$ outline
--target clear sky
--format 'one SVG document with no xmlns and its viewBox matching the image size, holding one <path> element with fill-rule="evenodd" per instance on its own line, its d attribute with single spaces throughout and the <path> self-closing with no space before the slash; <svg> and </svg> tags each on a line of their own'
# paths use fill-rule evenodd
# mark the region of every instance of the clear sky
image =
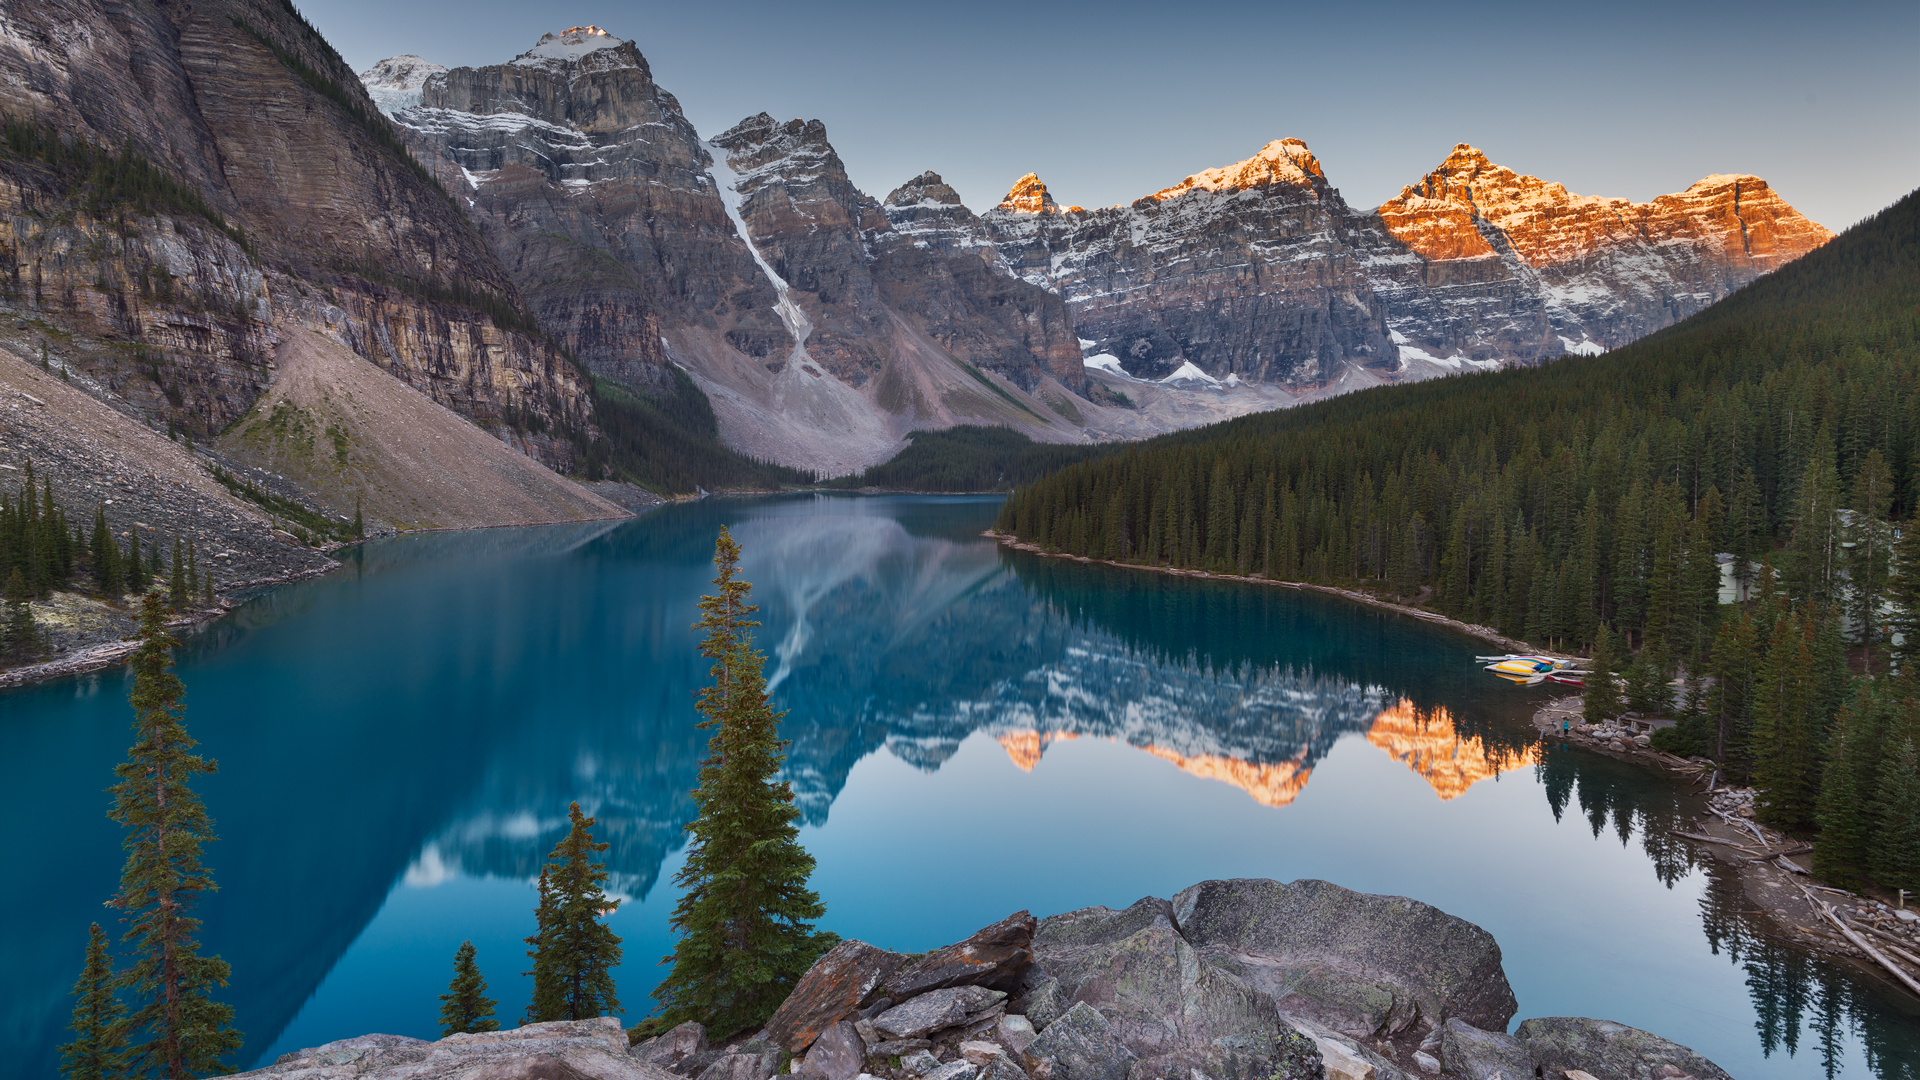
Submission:
<svg viewBox="0 0 1920 1080">
<path fill-rule="evenodd" d="M 411 52 L 447 66 L 499 64 L 531 46 L 543 32 L 590 23 L 637 42 L 660 84 L 676 95 L 704 138 L 758 112 L 822 120 L 856 184 L 878 198 L 925 168 L 940 172 L 976 211 L 994 204 L 1021 173 L 1036 171 L 1061 202 L 1095 206 L 1127 202 L 1203 169 L 1246 158 L 1274 137 L 1303 138 L 1352 205 L 1371 208 L 1439 163 L 1457 141 L 1476 144 L 1495 161 L 1587 194 L 1649 199 L 1713 173 L 1756 173 L 1805 214 L 1837 231 L 1920 186 L 1920 3 L 1648 3 L 1485 5 L 1454 3 L 963 3 L 761 0 L 579 0 L 563 4 L 478 0 L 299 0 L 302 10 L 358 71 L 387 56 Z"/>
</svg>

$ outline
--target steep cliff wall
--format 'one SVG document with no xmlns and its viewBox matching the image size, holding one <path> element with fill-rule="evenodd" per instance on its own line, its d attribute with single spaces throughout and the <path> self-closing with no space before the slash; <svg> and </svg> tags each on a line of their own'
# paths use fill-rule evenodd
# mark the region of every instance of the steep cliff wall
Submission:
<svg viewBox="0 0 1920 1080">
<path fill-rule="evenodd" d="M 66 149 L 91 144 L 131 164 L 109 175 L 26 138 L 10 138 L 0 158 L 0 207 L 11 212 L 1 242 L 6 304 L 46 323 L 50 343 L 136 412 L 204 435 L 221 429 L 247 408 L 270 380 L 271 353 L 282 326 L 307 326 L 329 334 L 405 381 L 551 464 L 568 465 L 573 446 L 561 433 L 591 425 L 591 403 L 582 380 L 558 350 L 534 335 L 513 282 L 460 210 L 409 157 L 338 55 L 287 5 L 269 0 L 191 0 L 159 6 L 55 0 L 10 10 L 0 39 L 0 111 L 58 133 Z M 125 184 L 128 169 L 148 179 Z"/>
</svg>

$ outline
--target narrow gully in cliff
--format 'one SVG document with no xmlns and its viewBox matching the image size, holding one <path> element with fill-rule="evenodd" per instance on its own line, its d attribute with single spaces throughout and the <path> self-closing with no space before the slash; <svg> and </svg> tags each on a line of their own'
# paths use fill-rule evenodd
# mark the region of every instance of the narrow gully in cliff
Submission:
<svg viewBox="0 0 1920 1080">
<path fill-rule="evenodd" d="M 737 187 L 739 178 L 728 162 L 725 148 L 702 142 L 712 161 L 708 174 L 713 181 L 728 216 L 756 264 L 761 268 L 774 288 L 778 299 L 774 309 L 795 339 L 795 345 L 788 362 L 788 366 L 812 361 L 805 349 L 805 342 L 812 329 L 811 322 L 803 310 L 791 299 L 789 284 L 772 267 L 753 240 L 741 210 L 743 198 Z"/>
</svg>

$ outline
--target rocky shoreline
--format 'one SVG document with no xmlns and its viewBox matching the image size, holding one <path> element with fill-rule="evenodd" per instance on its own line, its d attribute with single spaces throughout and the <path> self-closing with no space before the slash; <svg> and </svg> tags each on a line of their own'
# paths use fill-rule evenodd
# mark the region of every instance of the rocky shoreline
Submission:
<svg viewBox="0 0 1920 1080">
<path fill-rule="evenodd" d="M 1707 798 L 1707 814 L 1693 817 L 1686 828 L 1670 832 L 1734 872 L 1750 905 L 1749 913 L 1764 920 L 1772 937 L 1841 963 L 1898 991 L 1920 997 L 1920 911 L 1904 910 L 1873 897 L 1812 883 L 1812 844 L 1754 821 L 1754 789 L 1721 785 L 1717 768 L 1708 758 L 1686 759 L 1651 748 L 1650 737 L 1613 723 L 1586 725 L 1578 696 L 1554 700 L 1536 712 L 1533 721 L 1543 740 L 1558 739 L 1591 751 L 1658 770 L 1701 786 L 1696 793 Z"/>
<path fill-rule="evenodd" d="M 1094 906 L 1037 920 L 1024 910 L 947 947 L 911 957 L 855 940 L 843 941 L 812 967 L 762 1030 L 717 1039 L 695 1022 L 640 1040 L 611 1017 L 428 1040 L 370 1034 L 284 1055 L 274 1065 L 242 1076 L 294 1080 L 436 1080 L 485 1075 L 490 1080 L 770 1080 L 779 1074 L 818 1080 L 1426 1080 L 1730 1080 L 1723 1070 L 1696 1052 L 1650 1033 L 1603 1020 L 1542 1016 L 1506 1032 L 1517 1007 L 1495 940 L 1479 927 L 1409 898 L 1357 893 L 1323 881 L 1203 881 L 1167 899 L 1147 897 L 1122 910 Z"/>
</svg>

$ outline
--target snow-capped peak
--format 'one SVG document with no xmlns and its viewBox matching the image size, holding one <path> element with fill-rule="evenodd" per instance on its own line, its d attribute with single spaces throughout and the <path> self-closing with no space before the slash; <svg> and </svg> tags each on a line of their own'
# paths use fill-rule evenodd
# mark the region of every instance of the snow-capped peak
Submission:
<svg viewBox="0 0 1920 1080">
<path fill-rule="evenodd" d="M 1251 158 L 1224 167 L 1206 170 L 1188 177 L 1179 184 L 1154 193 L 1151 198 L 1162 200 L 1181 196 L 1195 190 L 1216 191 L 1250 189 L 1278 183 L 1311 188 L 1314 178 L 1323 176 L 1321 166 L 1303 141 L 1292 138 L 1271 141 Z"/>
<path fill-rule="evenodd" d="M 548 33 L 543 35 L 534 47 L 514 60 L 516 65 L 529 66 L 546 61 L 577 61 L 596 51 L 618 47 L 622 42 L 603 29 L 590 25 L 572 27 L 558 34 Z"/>
<path fill-rule="evenodd" d="M 422 86 L 431 75 L 447 72 L 447 68 L 427 61 L 417 55 L 404 54 L 379 61 L 359 75 L 363 85 L 379 109 L 389 115 L 420 104 Z"/>
</svg>

